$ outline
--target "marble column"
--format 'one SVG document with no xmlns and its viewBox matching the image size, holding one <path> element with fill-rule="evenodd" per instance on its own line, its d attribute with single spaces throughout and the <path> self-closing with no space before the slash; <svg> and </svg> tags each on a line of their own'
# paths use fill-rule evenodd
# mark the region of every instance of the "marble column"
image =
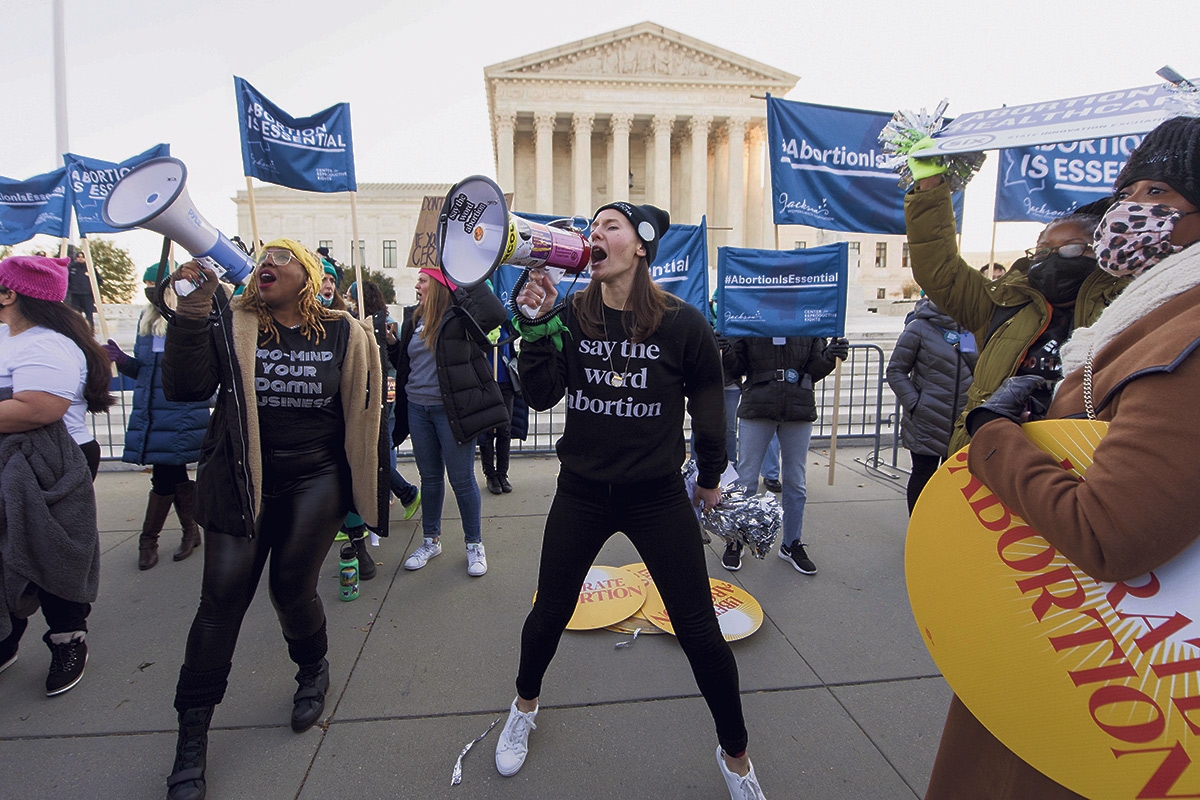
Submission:
<svg viewBox="0 0 1200 800">
<path fill-rule="evenodd" d="M 514 133 L 517 115 L 515 111 L 508 111 L 495 113 L 496 147 L 497 181 L 502 190 L 510 193 L 515 192 L 514 143 Z"/>
<path fill-rule="evenodd" d="M 663 209 L 670 209 L 671 169 L 671 135 L 675 116 L 667 114 L 655 115 L 652 121 L 654 148 L 654 181 L 649 202 Z"/>
<path fill-rule="evenodd" d="M 574 213 L 586 216 L 591 213 L 592 193 L 591 183 L 592 173 L 592 155 L 591 140 L 595 113 L 589 112 L 575 112 L 572 118 L 572 129 L 573 139 L 572 150 L 573 172 L 573 197 Z"/>
<path fill-rule="evenodd" d="M 690 224 L 699 224 L 706 211 L 708 195 L 707 179 L 708 175 L 708 130 L 713 118 L 708 115 L 693 115 L 688 124 L 690 136 L 691 161 L 690 168 L 691 177 L 689 218 Z"/>
<path fill-rule="evenodd" d="M 629 201 L 629 136 L 634 114 L 627 112 L 617 112 L 612 115 L 610 122 L 610 147 L 612 154 L 611 194 L 610 201 Z"/>
<path fill-rule="evenodd" d="M 729 191 L 729 153 L 728 130 L 724 125 L 715 130 L 713 135 L 714 149 L 712 186 L 713 196 L 710 224 L 719 227 L 729 227 L 729 208 L 730 204 Z M 716 231 L 713 237 L 718 245 L 725 246 L 729 244 L 729 231 Z"/>
<path fill-rule="evenodd" d="M 551 214 L 556 213 L 553 207 L 553 134 L 556 116 L 554 112 L 539 111 L 534 113 L 535 145 L 535 166 L 536 187 L 534 212 L 542 214 Z"/>
<path fill-rule="evenodd" d="M 727 121 L 728 141 L 728 225 L 732 228 L 726 241 L 729 246 L 739 247 L 744 246 L 745 236 L 745 145 L 747 116 L 734 116 Z"/>
<path fill-rule="evenodd" d="M 764 163 L 763 146 L 765 142 L 765 126 L 759 122 L 748 128 L 748 174 L 745 194 L 746 202 L 744 247 L 763 247 L 762 231 Z"/>
</svg>

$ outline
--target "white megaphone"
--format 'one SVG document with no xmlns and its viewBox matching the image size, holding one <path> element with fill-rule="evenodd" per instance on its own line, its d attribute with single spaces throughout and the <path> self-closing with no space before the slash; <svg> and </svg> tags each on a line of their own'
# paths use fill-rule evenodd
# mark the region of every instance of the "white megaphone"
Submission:
<svg viewBox="0 0 1200 800">
<path fill-rule="evenodd" d="M 500 264 L 544 270 L 556 285 L 566 273 L 579 274 L 590 266 L 591 246 L 587 238 L 571 226 L 572 220 L 557 220 L 549 225 L 529 221 L 510 214 L 501 188 L 486 176 L 471 176 L 457 183 L 446 196 L 439 218 L 436 239 L 439 261 L 446 276 L 455 283 L 469 287 L 484 282 Z M 522 306 L 521 311 L 530 319 L 537 317 L 536 308 Z"/>
<path fill-rule="evenodd" d="M 197 262 L 232 283 L 245 283 L 255 267 L 254 260 L 207 221 L 193 206 L 185 188 L 187 171 L 182 161 L 171 157 L 160 157 L 145 161 L 123 176 L 112 188 L 102 207 L 102 219 L 110 226 L 123 229 L 139 227 L 158 233 L 177 243 L 189 252 Z M 187 296 L 197 286 L 189 281 L 178 281 L 174 286 L 177 296 Z"/>
</svg>

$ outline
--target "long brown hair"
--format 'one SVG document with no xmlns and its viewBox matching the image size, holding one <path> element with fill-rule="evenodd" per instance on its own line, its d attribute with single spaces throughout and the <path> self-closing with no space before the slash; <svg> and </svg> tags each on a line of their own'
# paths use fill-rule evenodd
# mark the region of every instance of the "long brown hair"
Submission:
<svg viewBox="0 0 1200 800">
<path fill-rule="evenodd" d="M 80 313 L 61 302 L 33 298 L 16 293 L 17 308 L 21 315 L 32 324 L 50 329 L 68 338 L 78 346 L 86 357 L 87 373 L 83 394 L 89 412 L 94 413 L 105 411 L 116 402 L 109 389 L 112 376 L 111 362 L 106 352 L 95 339 L 91 330 L 85 319 Z"/>
<path fill-rule="evenodd" d="M 414 329 L 423 317 L 426 324 L 420 334 L 421 340 L 430 351 L 434 350 L 439 333 L 442 320 L 451 304 L 451 296 L 449 290 L 436 279 L 430 277 L 423 295 L 422 301 L 418 304 L 414 312 L 413 319 Z"/>
<path fill-rule="evenodd" d="M 622 317 L 626 335 L 634 342 L 641 342 L 653 335 L 659 328 L 665 315 L 679 307 L 678 299 L 661 289 L 650 277 L 649 265 L 645 256 L 640 256 L 636 266 L 633 281 Z M 585 289 L 573 296 L 573 307 L 585 334 L 592 338 L 604 338 L 605 332 L 601 282 L 592 281 Z"/>
<path fill-rule="evenodd" d="M 298 298 L 298 309 L 301 316 L 300 333 L 315 343 L 319 343 L 325 336 L 324 321 L 331 321 L 338 318 L 338 314 L 320 304 L 316 292 L 307 290 L 309 285 L 307 281 Z M 268 306 L 263 302 L 258 290 L 257 270 L 248 281 L 242 295 L 244 307 L 256 313 L 260 332 L 267 334 L 267 343 L 279 342 L 278 328 Z"/>
</svg>

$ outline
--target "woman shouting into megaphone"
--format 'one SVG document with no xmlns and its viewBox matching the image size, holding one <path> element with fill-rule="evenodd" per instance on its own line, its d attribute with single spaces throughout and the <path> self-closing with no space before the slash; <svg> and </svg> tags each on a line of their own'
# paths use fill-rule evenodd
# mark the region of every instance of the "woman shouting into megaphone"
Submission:
<svg viewBox="0 0 1200 800">
<path fill-rule="evenodd" d="M 200 605 L 191 627 L 173 702 L 180 718 L 177 751 L 168 786 L 170 800 L 197 800 L 205 795 L 207 733 L 214 709 L 224 696 L 240 625 L 268 560 L 270 594 L 291 659 L 298 666 L 291 718 L 292 730 L 303 733 L 322 717 L 329 680 L 325 613 L 316 590 L 320 567 L 352 502 L 369 527 L 387 530 L 389 486 L 378 478 L 384 450 L 382 364 L 372 335 L 348 313 L 323 307 L 317 300 L 323 274 L 319 259 L 296 241 L 280 239 L 267 243 L 241 297 L 230 297 L 230 290 L 196 262 L 185 263 L 171 278 L 191 281 L 200 287 L 181 299 L 166 332 L 162 385 L 169 400 L 217 400 L 201 449 L 196 482 L 195 518 L 205 530 L 205 561 Z"/>
<path fill-rule="evenodd" d="M 530 407 L 547 410 L 566 397 L 566 423 L 556 449 L 561 462 L 557 489 L 545 526 L 535 604 L 523 627 L 516 697 L 496 749 L 496 767 L 502 775 L 515 775 L 526 759 L 543 678 L 577 602 L 587 572 L 607 539 L 622 530 L 640 553 L 664 601 L 678 637 L 715 722 L 718 743 L 716 759 L 730 793 L 736 799 L 764 797 L 746 752 L 747 736 L 740 699 L 737 665 L 714 614 L 703 545 L 681 471 L 686 449 L 683 427 L 684 407 L 691 414 L 699 472 L 695 502 L 704 511 L 720 502 L 719 479 L 726 465 L 723 379 L 716 339 L 703 314 L 655 286 L 648 271 L 670 219 L 666 212 L 653 206 L 617 202 L 600 208 L 591 224 L 591 282 L 546 323 L 533 326 L 518 315 L 514 322 L 524 338 L 519 355 L 523 393 Z M 534 272 L 515 304 L 535 308 L 539 319 L 552 311 L 558 293 L 549 279 Z"/>
</svg>

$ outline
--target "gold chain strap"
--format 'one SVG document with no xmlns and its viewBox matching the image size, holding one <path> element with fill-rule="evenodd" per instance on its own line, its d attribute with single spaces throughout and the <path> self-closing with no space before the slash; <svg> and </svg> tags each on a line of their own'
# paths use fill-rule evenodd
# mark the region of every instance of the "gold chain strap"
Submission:
<svg viewBox="0 0 1200 800">
<path fill-rule="evenodd" d="M 1085 409 L 1088 419 L 1093 420 L 1097 419 L 1093 399 L 1093 352 L 1090 347 L 1085 361 L 1083 379 L 1083 393 Z"/>
</svg>

